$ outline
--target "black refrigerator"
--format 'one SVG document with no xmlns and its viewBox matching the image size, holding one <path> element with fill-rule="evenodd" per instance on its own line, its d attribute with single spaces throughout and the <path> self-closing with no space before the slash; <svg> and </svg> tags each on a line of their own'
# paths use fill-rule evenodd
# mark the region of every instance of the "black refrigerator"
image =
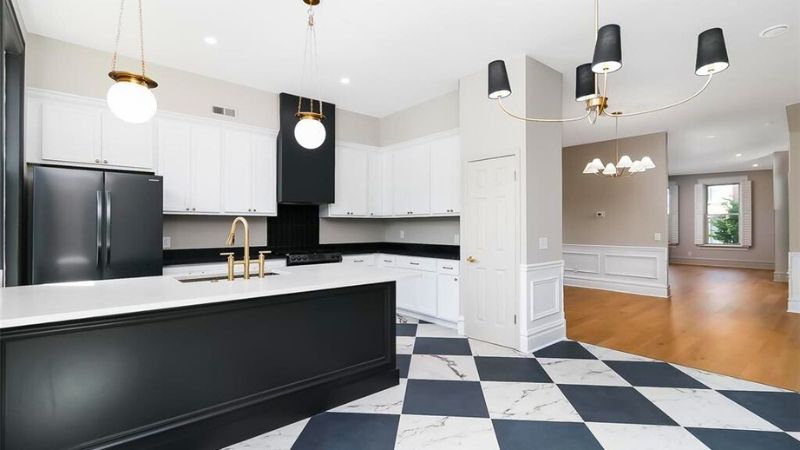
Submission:
<svg viewBox="0 0 800 450">
<path fill-rule="evenodd" d="M 162 177 L 145 174 L 112 172 L 67 168 L 33 166 L 31 179 L 30 260 L 29 281 L 33 284 L 73 281 L 110 279 L 162 275 L 162 192 L 163 186 Z"/>
</svg>

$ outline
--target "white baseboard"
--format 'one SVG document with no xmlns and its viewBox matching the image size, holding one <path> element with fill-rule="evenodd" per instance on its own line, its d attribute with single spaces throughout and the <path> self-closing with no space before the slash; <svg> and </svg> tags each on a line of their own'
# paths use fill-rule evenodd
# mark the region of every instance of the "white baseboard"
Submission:
<svg viewBox="0 0 800 450">
<path fill-rule="evenodd" d="M 563 249 L 565 261 L 564 276 L 564 284 L 569 286 L 589 288 L 665 298 L 669 298 L 670 294 L 668 282 L 668 249 L 664 247 L 650 247 L 595 245 L 564 244 Z"/>
<path fill-rule="evenodd" d="M 563 299 L 564 261 L 555 261 L 546 263 L 521 265 L 520 274 L 519 339 L 519 351 L 529 353 L 566 338 L 566 324 Z"/>
<path fill-rule="evenodd" d="M 724 259 L 693 257 L 672 257 L 668 260 L 670 264 L 692 265 L 728 268 L 762 269 L 763 270 L 774 270 L 775 265 L 773 261 L 748 261 Z"/>
<path fill-rule="evenodd" d="M 450 321 L 436 317 L 431 316 L 421 313 L 414 311 L 407 310 L 397 306 L 396 310 L 397 314 L 415 319 L 422 320 L 448 328 L 459 330 L 459 334 L 463 334 L 463 324 L 460 330 L 459 329 L 458 322 L 454 321 Z"/>
<path fill-rule="evenodd" d="M 773 281 L 778 282 L 788 283 L 789 281 L 789 276 L 788 272 L 774 272 L 773 277 Z"/>
<path fill-rule="evenodd" d="M 800 252 L 789 252 L 789 294 L 787 311 L 793 313 L 800 313 Z"/>
</svg>

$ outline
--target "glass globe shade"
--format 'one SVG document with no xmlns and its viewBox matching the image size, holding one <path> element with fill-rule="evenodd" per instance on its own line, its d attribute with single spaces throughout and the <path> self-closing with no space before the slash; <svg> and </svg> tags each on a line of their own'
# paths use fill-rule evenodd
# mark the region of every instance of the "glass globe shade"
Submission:
<svg viewBox="0 0 800 450">
<path fill-rule="evenodd" d="M 295 139 L 303 148 L 311 150 L 319 148 L 325 140 L 326 136 L 326 131 L 324 125 L 320 122 L 322 121 L 312 118 L 307 117 L 300 120 L 296 125 L 294 131 Z"/>
<path fill-rule="evenodd" d="M 157 108 L 157 102 L 155 97 L 151 91 L 147 86 L 133 82 L 127 81 L 120 81 L 113 84 L 109 89 L 107 93 L 107 102 L 110 109 L 114 115 L 125 122 L 134 123 L 142 123 L 146 122 L 152 118 L 156 112 Z"/>
</svg>

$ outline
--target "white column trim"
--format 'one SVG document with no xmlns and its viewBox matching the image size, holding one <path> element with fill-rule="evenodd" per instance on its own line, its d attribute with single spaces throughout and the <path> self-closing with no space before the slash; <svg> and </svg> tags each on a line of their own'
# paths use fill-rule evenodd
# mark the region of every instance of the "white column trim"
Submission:
<svg viewBox="0 0 800 450">
<path fill-rule="evenodd" d="M 800 313 L 800 252 L 789 252 L 789 271 L 788 275 L 789 279 L 789 285 L 788 312 L 795 313 Z"/>
<path fill-rule="evenodd" d="M 564 309 L 563 287 L 564 283 L 564 261 L 553 261 L 544 263 L 524 264 L 520 265 L 520 302 L 518 320 L 520 338 L 518 349 L 522 352 L 529 353 L 562 340 L 566 338 L 566 323 Z"/>
</svg>

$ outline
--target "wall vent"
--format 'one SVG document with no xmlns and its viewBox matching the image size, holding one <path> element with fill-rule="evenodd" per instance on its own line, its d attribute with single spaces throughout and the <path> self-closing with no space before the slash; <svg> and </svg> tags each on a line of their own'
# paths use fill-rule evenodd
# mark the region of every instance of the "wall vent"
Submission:
<svg viewBox="0 0 800 450">
<path fill-rule="evenodd" d="M 219 106 L 212 106 L 212 113 L 218 115 L 220 115 L 232 118 L 236 118 L 236 110 L 232 108 L 230 108 Z"/>
</svg>

